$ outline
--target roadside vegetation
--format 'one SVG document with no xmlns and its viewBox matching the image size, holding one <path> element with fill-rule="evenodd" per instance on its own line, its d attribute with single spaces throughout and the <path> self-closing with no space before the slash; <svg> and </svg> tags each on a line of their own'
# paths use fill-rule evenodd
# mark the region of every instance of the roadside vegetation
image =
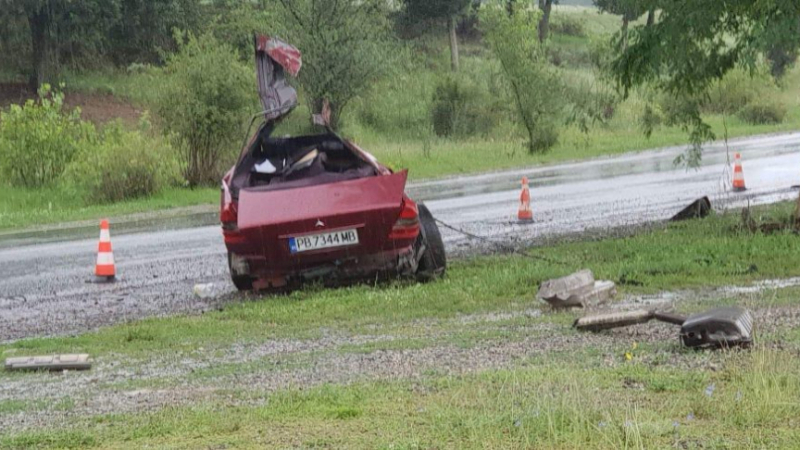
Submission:
<svg viewBox="0 0 800 450">
<path fill-rule="evenodd" d="M 156 318 L 109 327 L 77 336 L 31 339 L 0 345 L 0 356 L 88 351 L 96 361 L 92 372 L 62 375 L 0 373 L 0 382 L 9 389 L 0 398 L 0 421 L 11 425 L 0 433 L 1 447 L 101 447 L 148 446 L 190 448 L 200 445 L 386 448 L 585 447 L 788 447 L 800 437 L 794 423 L 800 403 L 800 381 L 795 354 L 799 349 L 797 285 L 756 288 L 762 281 L 800 276 L 797 236 L 789 230 L 751 233 L 735 212 L 699 220 L 657 226 L 634 235 L 564 243 L 527 249 L 533 258 L 510 255 L 482 256 L 455 262 L 444 280 L 422 285 L 392 284 L 325 290 L 311 287 L 287 296 L 249 298 L 199 316 Z M 680 348 L 675 327 L 651 324 L 593 335 L 577 333 L 570 325 L 583 311 L 554 312 L 533 297 L 540 281 L 590 267 L 598 277 L 617 281 L 620 293 L 610 308 L 633 307 L 646 295 L 652 306 L 691 314 L 716 305 L 740 304 L 754 311 L 757 333 L 755 347 L 747 351 L 691 351 Z M 793 202 L 754 209 L 751 216 L 762 222 L 789 222 L 794 208 Z M 18 418 L 42 416 L 53 417 L 50 427 L 39 428 Z M 110 412 L 97 405 L 116 403 L 141 406 Z"/>
<path fill-rule="evenodd" d="M 49 2 L 23 2 L 0 13 L 1 72 L 0 169 L 4 174 L 4 195 L 0 201 L 0 229 L 71 218 L 94 218 L 94 206 L 114 204 L 117 211 L 135 211 L 155 205 L 215 203 L 215 183 L 237 155 L 250 117 L 258 111 L 251 57 L 252 31 L 278 34 L 302 48 L 305 64 L 297 81 L 302 103 L 277 133 L 310 131 L 310 112 L 318 110 L 324 98 L 330 100 L 339 132 L 354 139 L 393 168 L 409 168 L 412 180 L 587 158 L 668 145 L 684 145 L 689 141 L 793 130 L 800 119 L 800 69 L 795 68 L 793 53 L 774 52 L 734 66 L 718 79 L 710 79 L 701 92 L 676 95 L 649 78 L 618 91 L 617 64 L 624 41 L 634 45 L 655 17 L 646 10 L 627 10 L 622 2 L 600 2 L 600 8 L 560 6 L 546 0 L 547 28 L 542 28 L 544 13 L 522 1 L 510 1 L 502 8 L 490 1 L 481 9 L 466 1 L 420 2 L 409 0 L 393 8 L 374 0 L 351 12 L 308 1 L 208 2 L 161 0 L 140 8 L 135 0 L 95 0 L 80 6 L 57 2 L 40 20 L 61 23 L 37 42 L 27 42 L 33 17 L 26 14 Z M 144 117 L 115 124 L 112 109 L 89 122 L 65 106 L 61 93 L 114 98 L 132 104 Z M 57 190 L 62 200 L 52 207 L 64 212 L 20 211 L 21 198 L 40 197 Z M 103 30 L 80 29 L 55 11 L 105 17 Z M 22 180 L 17 172 L 30 164 L 39 166 L 33 180 Z M 9 105 L 27 97 L 35 102 L 18 112 Z M 47 82 L 53 87 L 37 96 L 33 87 Z M 102 163 L 105 179 L 87 168 Z M 89 134 L 65 144 L 68 133 Z M 168 199 L 162 203 L 143 200 L 153 196 Z M 50 118 L 32 127 L 40 113 Z M 32 58 L 37 48 L 45 49 L 41 58 Z M 307 23 L 326 23 L 310 31 Z M 359 27 L 351 26 L 357 12 Z M 340 74 L 329 84 L 331 72 Z"/>
</svg>

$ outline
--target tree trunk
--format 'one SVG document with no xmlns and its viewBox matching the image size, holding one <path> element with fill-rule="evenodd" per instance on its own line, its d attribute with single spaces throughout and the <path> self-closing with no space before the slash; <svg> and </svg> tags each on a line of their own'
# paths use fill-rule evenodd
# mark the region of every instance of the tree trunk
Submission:
<svg viewBox="0 0 800 450">
<path fill-rule="evenodd" d="M 798 231 L 800 231 L 800 195 L 799 193 L 798 197 L 795 210 L 794 219 L 794 229 Z"/>
<path fill-rule="evenodd" d="M 457 36 L 456 27 L 457 23 L 457 19 L 456 15 L 452 15 L 449 19 L 449 37 L 451 57 L 451 65 L 452 71 L 457 72 L 459 69 L 459 53 Z"/>
<path fill-rule="evenodd" d="M 623 15 L 623 22 L 621 31 L 622 37 L 621 35 L 622 41 L 622 49 L 624 52 L 627 48 L 628 44 L 628 36 L 629 20 L 627 16 Z"/>
<path fill-rule="evenodd" d="M 507 12 L 509 16 L 513 16 L 515 11 L 517 0 L 506 0 L 506 6 Z"/>
<path fill-rule="evenodd" d="M 45 65 L 47 58 L 48 46 L 47 35 L 50 19 L 46 5 L 42 5 L 37 10 L 29 11 L 28 15 L 28 19 L 31 36 L 32 52 L 32 57 L 31 61 L 32 65 L 29 81 L 30 86 L 32 90 L 37 91 L 45 79 Z"/>
<path fill-rule="evenodd" d="M 543 13 L 538 25 L 538 35 L 539 41 L 543 43 L 548 38 L 549 32 L 549 21 L 552 7 L 553 3 L 553 0 L 539 0 L 539 7 Z"/>
<path fill-rule="evenodd" d="M 652 8 L 648 11 L 647 21 L 646 26 L 649 27 L 653 25 L 655 20 L 655 10 L 656 9 Z"/>
</svg>

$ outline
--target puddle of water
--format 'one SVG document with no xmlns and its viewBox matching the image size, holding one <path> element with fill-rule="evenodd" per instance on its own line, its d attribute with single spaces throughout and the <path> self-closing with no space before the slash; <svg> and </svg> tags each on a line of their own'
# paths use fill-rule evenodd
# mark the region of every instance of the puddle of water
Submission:
<svg viewBox="0 0 800 450">
<path fill-rule="evenodd" d="M 728 294 L 746 294 L 757 293 L 769 290 L 776 290 L 791 287 L 800 286 L 800 277 L 793 277 L 795 278 L 771 280 L 766 280 L 758 282 L 750 286 L 728 286 L 717 289 L 717 292 Z"/>
<path fill-rule="evenodd" d="M 760 281 L 748 286 L 726 286 L 706 291 L 668 291 L 652 295 L 636 296 L 631 296 L 624 299 L 618 306 L 624 307 L 652 307 L 671 303 L 689 298 L 700 299 L 712 299 L 721 296 L 726 296 L 746 294 L 757 294 L 765 291 L 782 289 L 792 287 L 800 286 L 800 276 L 786 279 L 773 279 Z"/>
</svg>

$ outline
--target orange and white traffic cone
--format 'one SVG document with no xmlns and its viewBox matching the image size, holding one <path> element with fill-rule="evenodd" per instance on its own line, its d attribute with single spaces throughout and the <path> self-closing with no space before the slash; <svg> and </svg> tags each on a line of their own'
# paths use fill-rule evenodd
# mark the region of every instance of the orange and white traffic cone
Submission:
<svg viewBox="0 0 800 450">
<path fill-rule="evenodd" d="M 95 272 L 94 283 L 109 283 L 115 281 L 115 265 L 110 237 L 109 225 L 108 221 L 104 219 L 100 225 L 100 234 Z"/>
<path fill-rule="evenodd" d="M 734 192 L 741 192 L 746 190 L 741 161 L 741 157 L 740 153 L 736 153 L 734 159 L 734 165 L 733 182 L 732 186 Z"/>
<path fill-rule="evenodd" d="M 529 185 L 527 177 L 522 177 L 522 189 L 520 197 L 520 205 L 518 213 L 518 220 L 521 222 L 529 222 L 533 221 L 533 216 L 530 201 L 530 196 Z"/>
</svg>

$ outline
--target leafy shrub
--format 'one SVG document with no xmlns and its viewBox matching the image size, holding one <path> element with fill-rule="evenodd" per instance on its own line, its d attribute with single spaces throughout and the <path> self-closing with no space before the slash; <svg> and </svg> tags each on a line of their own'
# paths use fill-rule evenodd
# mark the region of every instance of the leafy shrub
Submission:
<svg viewBox="0 0 800 450">
<path fill-rule="evenodd" d="M 562 119 L 564 106 L 563 95 L 564 87 L 558 73 L 547 63 L 545 52 L 538 42 L 536 26 L 537 22 L 534 11 L 519 11 L 510 17 L 500 8 L 484 8 L 481 12 L 481 22 L 490 47 L 500 62 L 516 112 L 516 119 L 527 131 L 529 139 L 528 143 L 529 151 L 533 153 L 545 151 L 556 143 L 558 135 L 558 124 Z"/>
<path fill-rule="evenodd" d="M 190 186 L 217 183 L 223 166 L 232 160 L 241 138 L 248 111 L 255 103 L 256 96 L 253 69 L 240 61 L 235 50 L 228 45 L 220 43 L 210 33 L 196 37 L 190 34 L 186 39 L 180 38 L 179 51 L 168 58 L 164 69 L 165 79 L 157 104 L 157 112 L 162 120 L 166 132 L 175 138 L 175 146 L 179 149 L 185 177 Z"/>
<path fill-rule="evenodd" d="M 311 112 L 320 112 L 324 100 L 328 100 L 331 111 L 330 125 L 336 130 L 339 126 L 339 118 L 352 100 L 366 91 L 383 76 L 392 65 L 392 60 L 396 53 L 389 23 L 386 13 L 386 2 L 382 0 L 337 1 L 293 0 L 278 2 L 279 6 L 275 10 L 278 15 L 274 24 L 296 46 L 303 52 L 303 59 L 306 69 L 299 72 L 298 81 L 306 95 L 306 101 Z"/>
<path fill-rule="evenodd" d="M 496 122 L 488 92 L 482 90 L 477 85 L 462 77 L 447 76 L 437 84 L 431 105 L 431 116 L 434 132 L 439 136 L 448 136 L 465 137 L 478 134 L 486 134 L 492 129 Z"/>
<path fill-rule="evenodd" d="M 109 203 L 150 196 L 159 192 L 165 187 L 177 184 L 180 179 L 180 168 L 173 150 L 167 142 L 161 138 L 148 136 L 144 130 L 136 131 L 125 131 L 117 124 L 105 130 L 100 141 L 94 145 L 84 148 L 67 168 L 64 174 L 64 185 L 84 198 L 87 203 Z"/>
<path fill-rule="evenodd" d="M 550 19 L 550 31 L 555 34 L 565 35 L 579 37 L 586 37 L 586 23 L 583 19 L 570 14 L 553 14 Z"/>
<path fill-rule="evenodd" d="M 661 113 L 657 106 L 647 103 L 645 105 L 641 115 L 638 119 L 640 127 L 645 135 L 649 138 L 652 134 L 652 132 L 662 124 L 663 118 Z"/>
<path fill-rule="evenodd" d="M 737 114 L 740 119 L 750 124 L 756 125 L 763 124 L 775 124 L 783 122 L 787 111 L 785 107 L 780 103 L 759 99 L 743 107 Z"/>
<path fill-rule="evenodd" d="M 63 106 L 64 94 L 59 91 L 50 91 L 49 85 L 43 85 L 39 93 L 39 101 L 29 100 L 22 106 L 12 104 L 8 111 L 0 113 L 0 174 L 14 186 L 29 187 L 39 187 L 51 184 L 59 177 L 81 147 L 95 139 L 95 130 L 92 124 L 81 120 L 79 109 L 68 112 L 64 111 Z"/>
<path fill-rule="evenodd" d="M 581 77 L 574 74 L 565 73 L 563 80 L 565 97 L 568 102 L 567 107 L 567 123 L 575 125 L 584 133 L 588 133 L 594 124 L 606 125 L 613 117 L 620 99 L 615 90 L 603 78 L 597 79 L 590 76 Z"/>
<path fill-rule="evenodd" d="M 753 101 L 778 90 L 766 67 L 758 66 L 752 73 L 745 68 L 737 68 L 728 72 L 724 78 L 710 87 L 708 93 L 708 97 L 705 101 L 702 108 L 705 112 L 734 114 Z"/>
</svg>

